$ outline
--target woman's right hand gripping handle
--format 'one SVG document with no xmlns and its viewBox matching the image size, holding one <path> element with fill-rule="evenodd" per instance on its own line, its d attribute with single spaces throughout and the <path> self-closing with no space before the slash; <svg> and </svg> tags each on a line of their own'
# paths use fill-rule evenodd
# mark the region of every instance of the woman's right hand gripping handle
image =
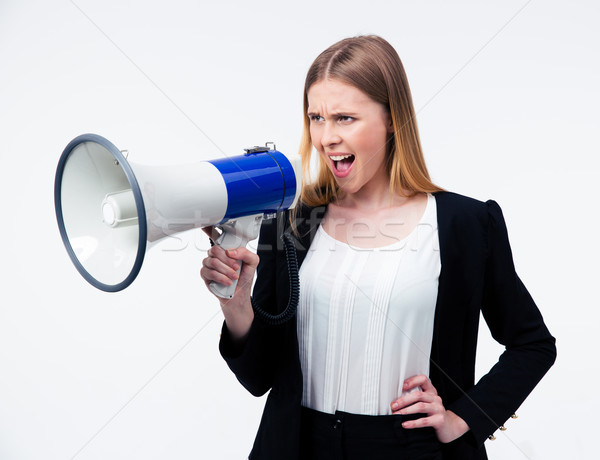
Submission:
<svg viewBox="0 0 600 460">
<path fill-rule="evenodd" d="M 248 333 L 254 318 L 254 314 L 251 303 L 251 292 L 254 276 L 259 260 L 259 256 L 246 248 L 242 247 L 231 250 L 226 250 L 214 244 L 208 251 L 200 272 L 201 277 L 208 288 L 211 282 L 217 282 L 228 286 L 232 284 L 232 280 L 238 279 L 239 260 L 242 266 L 233 298 L 227 299 L 215 296 L 219 300 L 225 319 L 226 325 L 233 340 L 242 340 Z M 212 228 L 208 227 L 203 230 L 211 237 Z"/>
</svg>

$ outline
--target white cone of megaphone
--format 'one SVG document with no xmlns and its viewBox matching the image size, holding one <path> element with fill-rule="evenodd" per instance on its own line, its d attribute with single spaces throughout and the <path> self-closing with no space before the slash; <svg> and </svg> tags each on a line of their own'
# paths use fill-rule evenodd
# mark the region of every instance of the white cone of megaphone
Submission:
<svg viewBox="0 0 600 460">
<path fill-rule="evenodd" d="M 120 291 L 130 285 L 139 273 L 147 248 L 160 239 L 193 228 L 217 226 L 222 232 L 216 243 L 227 249 L 241 247 L 257 237 L 263 217 L 292 207 L 296 204 L 300 190 L 300 159 L 290 160 L 273 146 L 249 148 L 244 155 L 177 166 L 148 166 L 129 163 L 121 151 L 105 138 L 94 134 L 84 134 L 72 140 L 63 151 L 57 167 L 55 183 L 55 208 L 60 233 L 70 258 L 82 276 L 96 288 L 110 292 Z M 232 298 L 236 284 L 229 286 L 212 283 L 210 289 L 220 297 Z"/>
</svg>

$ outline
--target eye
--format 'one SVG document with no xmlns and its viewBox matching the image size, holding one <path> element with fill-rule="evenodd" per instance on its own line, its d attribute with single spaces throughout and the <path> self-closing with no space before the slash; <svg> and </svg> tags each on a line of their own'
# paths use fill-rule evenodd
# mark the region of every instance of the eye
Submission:
<svg viewBox="0 0 600 460">
<path fill-rule="evenodd" d="M 354 118 L 350 116 L 343 115 L 339 115 L 338 117 L 338 121 L 344 123 L 348 123 L 354 120 Z"/>
<path fill-rule="evenodd" d="M 308 117 L 311 122 L 318 122 L 323 120 L 323 117 L 319 115 L 314 114 L 310 114 Z"/>
</svg>

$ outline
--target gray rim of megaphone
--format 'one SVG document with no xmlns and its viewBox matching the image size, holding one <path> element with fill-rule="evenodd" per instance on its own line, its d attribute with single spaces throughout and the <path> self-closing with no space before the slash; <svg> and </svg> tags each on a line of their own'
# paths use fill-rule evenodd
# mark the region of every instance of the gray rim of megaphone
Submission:
<svg viewBox="0 0 600 460">
<path fill-rule="evenodd" d="M 104 137 L 94 134 L 84 134 L 75 138 L 65 147 L 58 164 L 56 173 L 54 194 L 56 215 L 61 236 L 69 256 L 79 272 L 88 282 L 98 289 L 108 292 L 117 292 L 129 286 L 136 278 L 141 268 L 146 250 L 147 231 L 146 216 L 142 195 L 137 181 L 131 167 L 119 149 Z M 122 168 L 131 187 L 135 200 L 138 217 L 139 239 L 135 262 L 128 276 L 122 281 L 113 285 L 102 283 L 90 274 L 79 261 L 71 245 L 65 228 L 62 210 L 61 194 L 63 173 L 67 161 L 73 149 L 85 142 L 94 142 L 106 148 Z"/>
</svg>

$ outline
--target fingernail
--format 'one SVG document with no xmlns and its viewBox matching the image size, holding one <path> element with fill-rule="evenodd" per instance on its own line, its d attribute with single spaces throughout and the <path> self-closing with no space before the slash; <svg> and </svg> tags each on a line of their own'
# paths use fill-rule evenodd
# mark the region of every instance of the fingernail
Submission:
<svg viewBox="0 0 600 460">
<path fill-rule="evenodd" d="M 240 268 L 238 264 L 234 264 L 233 267 L 234 270 L 238 270 Z"/>
<path fill-rule="evenodd" d="M 399 404 L 395 402 L 392 405 L 392 409 L 395 410 L 397 410 L 399 408 Z"/>
<path fill-rule="evenodd" d="M 231 257 L 237 257 L 237 250 L 233 249 L 235 250 L 230 250 L 228 251 L 228 255 Z"/>
</svg>

